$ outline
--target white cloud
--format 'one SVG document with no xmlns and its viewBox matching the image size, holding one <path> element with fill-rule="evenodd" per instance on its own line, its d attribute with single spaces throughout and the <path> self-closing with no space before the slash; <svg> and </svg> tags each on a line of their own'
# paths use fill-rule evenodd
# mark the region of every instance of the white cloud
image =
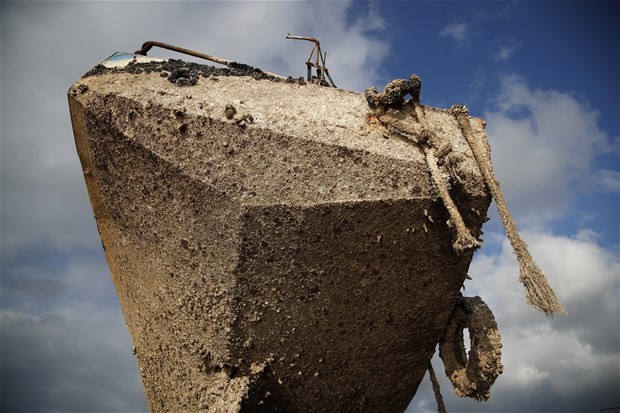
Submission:
<svg viewBox="0 0 620 413">
<path fill-rule="evenodd" d="M 438 34 L 442 37 L 449 37 L 458 42 L 462 42 L 467 38 L 468 32 L 468 24 L 464 22 L 457 22 L 446 25 Z"/>
<path fill-rule="evenodd" d="M 593 165 L 596 158 L 613 150 L 613 146 L 605 131 L 598 124 L 599 113 L 572 94 L 551 90 L 533 90 L 519 76 L 504 76 L 501 82 L 501 88 L 493 108 L 484 112 L 488 124 L 487 131 L 492 149 L 492 156 L 496 174 L 505 192 L 510 209 L 517 214 L 539 222 L 558 217 L 565 211 L 576 190 L 595 187 L 599 173 Z M 617 174 L 607 172 L 608 181 L 613 179 Z"/>
<path fill-rule="evenodd" d="M 620 171 L 605 169 L 601 169 L 596 171 L 596 176 L 595 180 L 602 189 L 612 192 L 620 192 Z"/>
<path fill-rule="evenodd" d="M 527 243 L 534 258 L 545 272 L 560 299 L 567 308 L 569 315 L 565 317 L 557 317 L 554 321 L 564 322 L 580 315 L 585 309 L 584 304 L 594 305 L 614 320 L 614 311 L 618 311 L 618 288 L 620 269 L 620 261 L 614 253 L 598 244 L 595 235 L 592 231 L 583 231 L 572 237 L 554 235 L 543 232 L 524 231 L 521 235 Z M 525 304 L 522 286 L 517 283 L 519 268 L 508 240 L 504 238 L 497 252 L 489 255 L 483 253 L 474 258 L 469 273 L 474 279 L 468 287 L 474 290 L 471 294 L 479 293 L 491 305 L 495 302 L 503 303 L 498 310 L 513 322 L 523 322 L 523 326 L 545 320 L 544 316 L 536 312 Z M 583 326 L 596 331 L 600 325 Z M 531 313 L 527 320 L 522 317 Z"/>
<path fill-rule="evenodd" d="M 541 371 L 535 367 L 527 364 L 521 364 L 516 367 L 514 375 L 514 389 L 518 391 L 524 391 L 528 392 L 541 385 L 541 383 L 549 378 L 550 374 L 545 371 Z"/>
<path fill-rule="evenodd" d="M 483 24 L 501 19 L 511 12 L 514 6 L 514 2 L 505 2 L 501 3 L 485 3 L 481 8 L 475 7 L 470 9 L 470 16 L 466 19 L 460 19 L 448 24 L 441 29 L 439 33 L 439 37 L 447 37 L 451 38 L 459 45 L 467 41 L 472 37 L 477 36 L 476 29 Z"/>
<path fill-rule="evenodd" d="M 568 302 L 583 300 L 591 300 L 597 298 L 603 298 L 608 288 L 613 288 L 615 279 L 614 275 L 620 274 L 618 263 L 611 254 L 597 245 L 591 235 L 578 234 L 574 239 L 566 237 L 553 236 L 549 234 L 532 234 L 532 246 L 536 249 L 539 263 L 555 274 L 556 288 L 559 295 Z"/>
<path fill-rule="evenodd" d="M 497 61 L 505 61 L 511 58 L 521 46 L 521 41 L 511 36 L 504 36 L 495 40 L 492 44 L 491 56 Z"/>
</svg>

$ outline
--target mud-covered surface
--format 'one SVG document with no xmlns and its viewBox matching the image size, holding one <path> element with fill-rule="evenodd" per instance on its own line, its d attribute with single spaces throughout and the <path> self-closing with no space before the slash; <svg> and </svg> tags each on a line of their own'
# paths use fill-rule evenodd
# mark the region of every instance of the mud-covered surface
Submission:
<svg viewBox="0 0 620 413">
<path fill-rule="evenodd" d="M 451 314 L 471 260 L 472 250 L 457 255 L 452 247 L 455 230 L 447 224 L 450 215 L 434 193 L 426 163 L 412 147 L 395 138 L 384 137 L 369 124 L 364 96 L 331 88 L 256 81 L 246 75 L 224 77 L 204 88 L 182 89 L 164 79 L 176 70 L 191 67 L 213 79 L 223 70 L 185 63 L 156 62 L 97 72 L 122 74 L 81 79 L 69 96 L 76 142 L 93 208 L 123 312 L 132 338 L 151 412 L 372 412 L 401 413 L 413 397 Z M 491 199 L 475 173 L 458 176 L 470 183 L 452 188 L 452 195 L 467 225 L 478 238 Z M 453 116 L 430 108 L 427 117 L 460 154 L 462 139 Z M 242 128 L 234 116 L 250 113 L 254 120 Z M 144 73 L 149 66 L 151 75 L 133 76 L 126 72 Z"/>
<path fill-rule="evenodd" d="M 260 69 L 242 63 L 232 62 L 230 67 L 219 68 L 211 65 L 205 65 L 193 62 L 188 62 L 177 59 L 170 59 L 162 61 L 142 62 L 131 62 L 124 67 L 118 68 L 109 68 L 101 64 L 97 65 L 82 77 L 94 76 L 114 72 L 121 72 L 137 74 L 144 73 L 157 73 L 166 78 L 172 83 L 179 86 L 195 86 L 198 82 L 199 78 L 210 78 L 217 81 L 218 76 L 247 76 L 259 80 L 282 81 L 282 79 L 272 76 L 264 72 Z M 302 77 L 298 78 L 288 77 L 285 81 L 291 83 L 305 84 L 306 82 Z"/>
<path fill-rule="evenodd" d="M 261 379 L 271 397 L 249 401 L 247 412 L 289 411 L 294 412 L 404 412 L 426 370 L 426 362 L 431 356 L 462 281 L 459 275 L 466 272 L 471 254 L 460 256 L 451 251 L 451 238 L 436 227 L 424 232 L 424 225 L 430 223 L 423 213 L 425 209 L 439 222 L 449 219 L 439 202 L 418 199 L 319 205 L 308 207 L 275 206 L 250 208 L 245 211 L 234 308 L 238 310 L 233 327 L 237 354 L 244 360 L 261 360 L 273 354 L 273 361 L 269 363 L 271 375 Z M 248 368 L 240 362 L 239 368 L 242 372 Z"/>
</svg>

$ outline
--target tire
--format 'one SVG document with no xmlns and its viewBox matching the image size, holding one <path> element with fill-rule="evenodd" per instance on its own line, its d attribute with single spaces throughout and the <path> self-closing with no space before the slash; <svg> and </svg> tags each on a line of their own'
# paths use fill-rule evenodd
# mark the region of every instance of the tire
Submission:
<svg viewBox="0 0 620 413">
<path fill-rule="evenodd" d="M 461 397 L 470 397 L 479 402 L 488 400 L 490 396 L 490 389 L 503 369 L 501 361 L 501 337 L 494 316 L 489 308 L 480 297 L 463 297 L 459 299 L 448 323 L 444 337 L 439 342 L 439 355 L 443 362 L 446 375 L 452 383 L 456 394 Z M 469 331 L 470 341 L 470 352 L 466 355 L 463 332 L 466 327 Z"/>
</svg>

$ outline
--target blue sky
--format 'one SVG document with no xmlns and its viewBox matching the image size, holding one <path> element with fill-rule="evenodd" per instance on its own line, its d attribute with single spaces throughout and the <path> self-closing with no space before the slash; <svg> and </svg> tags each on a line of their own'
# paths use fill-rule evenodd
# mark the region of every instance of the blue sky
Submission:
<svg viewBox="0 0 620 413">
<path fill-rule="evenodd" d="M 134 412 L 147 411 L 130 340 L 107 268 L 75 150 L 66 100 L 67 88 L 85 72 L 116 51 L 134 51 L 146 40 L 159 40 L 250 64 L 283 75 L 303 76 L 309 45 L 284 39 L 286 33 L 316 36 L 328 55 L 328 65 L 337 86 L 359 91 L 416 73 L 423 79 L 422 103 L 439 107 L 465 102 L 473 115 L 485 118 L 497 176 L 525 240 L 569 313 L 551 320 L 527 306 L 518 278 L 518 268 L 492 205 L 485 229 L 485 245 L 474 257 L 465 294 L 480 294 L 494 311 L 503 337 L 505 370 L 493 388 L 491 401 L 481 404 L 454 396 L 450 384 L 439 374 L 448 412 L 595 412 L 620 405 L 620 234 L 619 213 L 620 179 L 620 8 L 615 2 L 585 1 L 472 2 L 468 1 L 416 2 L 48 2 L 0 2 L 1 57 L 0 88 L 1 257 L 0 302 L 0 412 Z M 437 411 L 426 378 L 407 412 Z M 441 361 L 434 359 L 436 372 L 441 373 Z"/>
</svg>

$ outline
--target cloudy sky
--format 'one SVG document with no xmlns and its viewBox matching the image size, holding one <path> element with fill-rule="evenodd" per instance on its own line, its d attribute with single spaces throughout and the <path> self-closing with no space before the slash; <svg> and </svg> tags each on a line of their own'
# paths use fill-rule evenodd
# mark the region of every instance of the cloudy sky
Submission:
<svg viewBox="0 0 620 413">
<path fill-rule="evenodd" d="M 448 412 L 595 412 L 620 405 L 620 280 L 619 275 L 620 115 L 620 7 L 612 2 L 350 2 L 46 2 L 0 2 L 1 34 L 1 283 L 0 412 L 142 412 L 147 410 L 129 335 L 124 323 L 93 218 L 73 140 L 66 96 L 67 89 L 85 72 L 116 51 L 134 51 L 146 40 L 160 40 L 287 75 L 304 76 L 308 44 L 283 39 L 287 33 L 317 36 L 328 53 L 328 65 L 337 86 L 360 91 L 417 73 L 423 80 L 422 103 L 442 107 L 465 102 L 473 115 L 486 118 L 496 171 L 510 207 L 533 254 L 568 310 L 568 315 L 550 320 L 527 306 L 518 278 L 518 268 L 495 211 L 485 228 L 485 247 L 475 255 L 465 295 L 480 294 L 494 311 L 502 334 L 505 372 L 497 381 L 490 401 L 484 404 L 456 397 L 444 377 L 441 382 Z M 430 384 L 425 380 L 407 412 L 436 412 Z M 442 372 L 441 362 L 435 358 L 435 370 Z M 151 55 L 169 56 L 159 50 Z"/>
</svg>

